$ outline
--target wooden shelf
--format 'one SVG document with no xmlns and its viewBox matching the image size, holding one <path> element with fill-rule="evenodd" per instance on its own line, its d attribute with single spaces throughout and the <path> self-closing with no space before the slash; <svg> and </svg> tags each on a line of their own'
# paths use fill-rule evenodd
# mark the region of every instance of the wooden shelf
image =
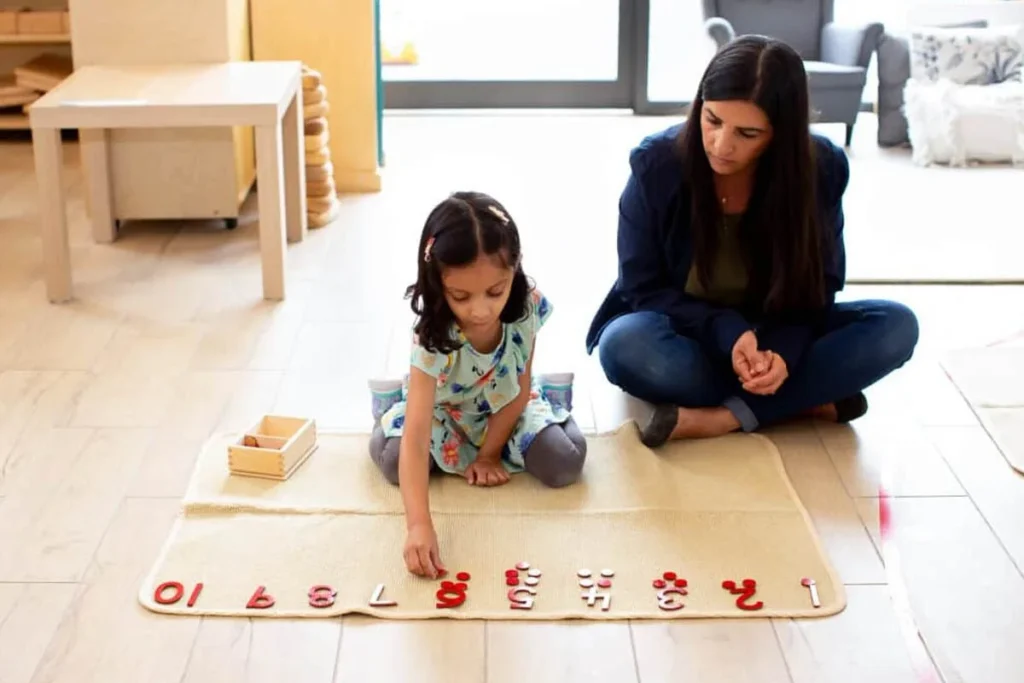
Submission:
<svg viewBox="0 0 1024 683">
<path fill-rule="evenodd" d="M 11 44 L 61 44 L 70 43 L 70 34 L 20 34 L 6 35 L 0 35 L 0 45 Z"/>
<path fill-rule="evenodd" d="M 21 114 L 0 114 L 0 130 L 26 130 L 30 129 L 29 119 L 27 115 Z"/>
</svg>

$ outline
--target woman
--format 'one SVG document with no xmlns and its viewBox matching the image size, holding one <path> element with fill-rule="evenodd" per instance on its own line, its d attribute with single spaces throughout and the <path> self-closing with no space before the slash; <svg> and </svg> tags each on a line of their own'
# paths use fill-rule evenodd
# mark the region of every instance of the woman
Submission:
<svg viewBox="0 0 1024 683">
<path fill-rule="evenodd" d="M 800 56 L 784 43 L 760 36 L 742 36 L 724 47 L 707 66 L 688 121 L 648 137 L 630 154 L 631 175 L 621 196 L 618 235 L 619 276 L 596 316 L 586 339 L 589 353 L 600 343 L 599 357 L 607 379 L 632 395 L 655 404 L 653 418 L 641 429 L 643 442 L 653 448 L 670 439 L 721 435 L 739 429 L 750 431 L 803 414 L 845 423 L 866 413 L 867 403 L 861 391 L 909 361 L 919 337 L 916 317 L 906 306 L 883 300 L 834 303 L 845 277 L 842 198 L 850 176 L 847 158 L 840 148 L 810 131 L 807 77 Z"/>
</svg>

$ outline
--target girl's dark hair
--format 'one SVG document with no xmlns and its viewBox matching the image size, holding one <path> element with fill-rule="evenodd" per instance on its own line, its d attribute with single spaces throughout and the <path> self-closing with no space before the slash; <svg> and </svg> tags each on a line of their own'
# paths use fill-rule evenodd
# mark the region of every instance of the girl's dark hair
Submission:
<svg viewBox="0 0 1024 683">
<path fill-rule="evenodd" d="M 509 323 L 523 319 L 528 309 L 530 287 L 521 265 L 521 248 L 517 226 L 503 206 L 487 194 L 476 192 L 456 192 L 438 204 L 427 217 L 419 242 L 417 257 L 417 281 L 407 288 L 406 296 L 411 300 L 411 307 L 418 317 L 414 330 L 421 346 L 431 351 L 449 353 L 459 348 L 461 344 L 453 334 L 454 315 L 447 302 L 442 279 L 442 270 L 447 267 L 469 266 L 481 255 L 498 256 L 505 265 L 515 269 L 509 297 L 500 317 L 502 322 Z"/>
<path fill-rule="evenodd" d="M 723 216 L 702 139 L 701 122 L 704 101 L 745 100 L 765 111 L 774 135 L 757 163 L 753 191 L 739 229 L 750 276 L 749 305 L 765 315 L 784 315 L 821 309 L 826 301 L 822 252 L 822 223 L 817 200 L 817 167 L 810 130 L 810 108 L 807 76 L 800 55 L 783 42 L 761 36 L 741 36 L 728 43 L 713 57 L 705 71 L 679 141 L 685 178 L 691 192 L 691 224 L 698 277 L 706 288 L 709 284 Z"/>
</svg>

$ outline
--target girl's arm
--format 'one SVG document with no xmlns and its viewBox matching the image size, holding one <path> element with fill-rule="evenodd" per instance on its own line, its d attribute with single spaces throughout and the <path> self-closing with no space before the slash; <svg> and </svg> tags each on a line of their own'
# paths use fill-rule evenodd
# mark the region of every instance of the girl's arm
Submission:
<svg viewBox="0 0 1024 683">
<path fill-rule="evenodd" d="M 421 526 L 432 527 L 428 498 L 428 489 L 431 454 L 430 449 L 436 381 L 432 376 L 413 366 L 410 371 L 405 417 L 399 453 L 399 473 L 400 489 L 406 513 L 407 528 Z"/>
<path fill-rule="evenodd" d="M 477 459 L 482 461 L 495 463 L 500 460 L 503 448 L 511 436 L 519 419 L 529 402 L 532 389 L 532 364 L 534 351 L 532 349 L 524 371 L 519 377 L 519 393 L 514 400 L 489 417 L 485 440 L 478 452 Z"/>
</svg>

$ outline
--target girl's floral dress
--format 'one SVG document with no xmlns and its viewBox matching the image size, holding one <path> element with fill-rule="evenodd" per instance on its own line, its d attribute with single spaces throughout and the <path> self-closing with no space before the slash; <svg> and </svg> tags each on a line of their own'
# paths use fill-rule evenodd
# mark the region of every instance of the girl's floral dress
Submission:
<svg viewBox="0 0 1024 683">
<path fill-rule="evenodd" d="M 488 417 L 515 399 L 520 392 L 519 377 L 525 370 L 538 332 L 553 311 L 550 302 L 536 289 L 531 295 L 527 315 L 520 321 L 503 325 L 503 337 L 495 351 L 487 355 L 476 351 L 457 328 L 455 332 L 463 343 L 461 348 L 450 354 L 441 354 L 428 351 L 414 342 L 411 357 L 412 365 L 436 378 L 437 384 L 430 451 L 439 468 L 450 473 L 462 473 L 476 458 L 478 448 L 484 443 Z M 536 388 L 501 455 L 505 470 L 515 473 L 524 470 L 524 456 L 537 434 L 548 425 L 565 423 L 571 415 L 566 407 L 552 404 Z M 407 392 L 406 385 L 399 400 L 380 418 L 385 437 L 401 437 L 404 421 Z"/>
</svg>

